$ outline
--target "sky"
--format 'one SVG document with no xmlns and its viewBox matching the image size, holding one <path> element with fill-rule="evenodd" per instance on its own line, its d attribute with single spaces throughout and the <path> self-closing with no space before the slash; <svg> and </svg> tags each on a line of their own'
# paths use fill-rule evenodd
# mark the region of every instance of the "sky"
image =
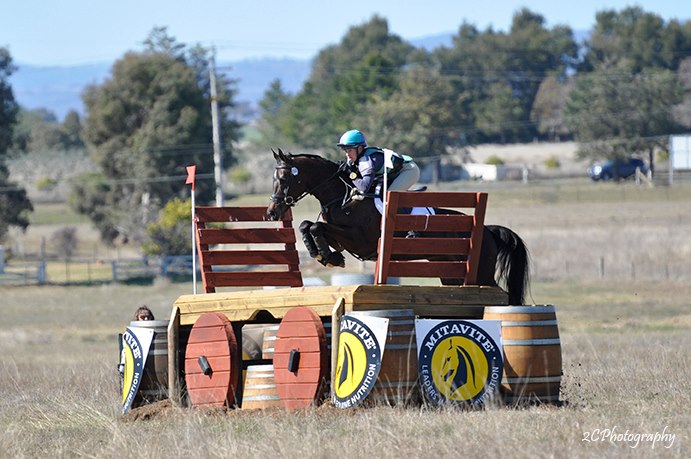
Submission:
<svg viewBox="0 0 691 459">
<path fill-rule="evenodd" d="M 629 6 L 639 6 L 645 11 L 659 15 L 666 21 L 674 19 L 685 21 L 691 19 L 691 3 L 687 0 L 581 0 L 570 2 L 555 0 L 474 0 L 344 0 L 337 2 L 326 0 L 255 0 L 251 1 L 215 0 L 108 0 L 0 0 L 0 47 L 7 47 L 15 63 L 42 66 L 68 66 L 116 61 L 129 51 L 141 51 L 143 41 L 154 27 L 167 27 L 169 35 L 188 46 L 198 44 L 215 49 L 217 61 L 228 61 L 266 57 L 312 58 L 325 46 L 339 43 L 350 27 L 365 23 L 376 14 L 388 20 L 389 30 L 407 40 L 445 33 L 456 33 L 463 21 L 484 30 L 491 26 L 495 31 L 508 31 L 513 14 L 524 6 L 544 17 L 547 29 L 559 25 L 568 25 L 574 30 L 589 30 L 594 26 L 596 13 L 603 10 L 621 10 Z"/>
</svg>

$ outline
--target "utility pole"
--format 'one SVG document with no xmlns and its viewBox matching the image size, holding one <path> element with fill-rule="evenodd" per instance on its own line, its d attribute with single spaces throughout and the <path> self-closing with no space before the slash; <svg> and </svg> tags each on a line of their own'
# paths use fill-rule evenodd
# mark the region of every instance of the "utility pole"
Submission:
<svg viewBox="0 0 691 459">
<path fill-rule="evenodd" d="M 218 106 L 215 67 L 215 52 L 210 59 L 210 87 L 211 105 L 212 127 L 213 148 L 214 162 L 214 175 L 216 186 L 216 206 L 222 207 L 224 202 L 223 195 L 223 167 L 220 134 L 220 123 L 218 111 Z"/>
</svg>

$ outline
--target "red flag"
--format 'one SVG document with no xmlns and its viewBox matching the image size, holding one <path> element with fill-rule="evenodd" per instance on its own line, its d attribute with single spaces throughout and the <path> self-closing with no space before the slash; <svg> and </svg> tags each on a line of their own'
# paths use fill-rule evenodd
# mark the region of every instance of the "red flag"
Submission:
<svg viewBox="0 0 691 459">
<path fill-rule="evenodd" d="M 195 183 L 196 165 L 186 166 L 187 174 L 187 176 L 185 184 L 191 184 L 192 186 L 192 191 L 194 191 L 195 187 Z"/>
</svg>

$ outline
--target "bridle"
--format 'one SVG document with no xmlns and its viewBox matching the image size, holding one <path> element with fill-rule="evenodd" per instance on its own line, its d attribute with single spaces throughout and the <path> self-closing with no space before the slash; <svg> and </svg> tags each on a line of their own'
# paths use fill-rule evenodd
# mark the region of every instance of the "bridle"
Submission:
<svg viewBox="0 0 691 459">
<path fill-rule="evenodd" d="M 270 200 L 275 204 L 282 204 L 288 207 L 293 207 L 301 200 L 308 195 L 313 195 L 313 193 L 331 181 L 331 180 L 339 175 L 339 169 L 337 171 L 313 188 L 311 189 L 307 187 L 300 195 L 294 198 L 292 196 L 284 194 L 280 195 L 272 193 Z M 282 165 L 277 165 L 274 170 L 291 170 L 291 174 L 296 177 L 298 176 L 299 172 L 296 166 Z M 342 200 L 339 198 L 328 204 L 322 207 L 325 208 L 336 202 Z M 299 178 L 297 183 L 300 183 Z M 276 180 L 275 175 L 274 178 Z"/>
</svg>

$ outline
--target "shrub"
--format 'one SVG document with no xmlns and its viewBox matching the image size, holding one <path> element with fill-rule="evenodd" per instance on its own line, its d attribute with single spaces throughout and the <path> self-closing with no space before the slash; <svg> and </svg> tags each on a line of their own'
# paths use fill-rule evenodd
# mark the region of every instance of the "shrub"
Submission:
<svg viewBox="0 0 691 459">
<path fill-rule="evenodd" d="M 231 168 L 228 174 L 230 181 L 233 183 L 242 185 L 248 183 L 252 178 L 252 174 L 249 170 L 244 167 L 237 166 L 232 168 Z"/>
<path fill-rule="evenodd" d="M 191 219 L 191 201 L 178 199 L 176 198 L 167 203 L 160 213 L 158 222 L 150 224 L 147 228 L 147 236 L 143 246 L 144 253 L 148 255 L 186 255 L 191 253 L 190 231 Z"/>
<path fill-rule="evenodd" d="M 77 231 L 75 227 L 68 227 L 64 227 L 54 232 L 51 236 L 51 242 L 54 247 L 57 254 L 61 259 L 70 260 L 75 252 L 78 244 Z"/>
<path fill-rule="evenodd" d="M 505 161 L 496 155 L 491 155 L 486 159 L 485 164 L 494 165 L 504 165 Z"/>
<path fill-rule="evenodd" d="M 57 184 L 58 182 L 54 179 L 50 177 L 43 177 L 36 182 L 36 188 L 40 191 L 49 191 L 53 189 Z"/>
<path fill-rule="evenodd" d="M 544 164 L 547 169 L 558 169 L 561 167 L 561 163 L 555 155 L 552 155 L 545 159 Z"/>
</svg>

